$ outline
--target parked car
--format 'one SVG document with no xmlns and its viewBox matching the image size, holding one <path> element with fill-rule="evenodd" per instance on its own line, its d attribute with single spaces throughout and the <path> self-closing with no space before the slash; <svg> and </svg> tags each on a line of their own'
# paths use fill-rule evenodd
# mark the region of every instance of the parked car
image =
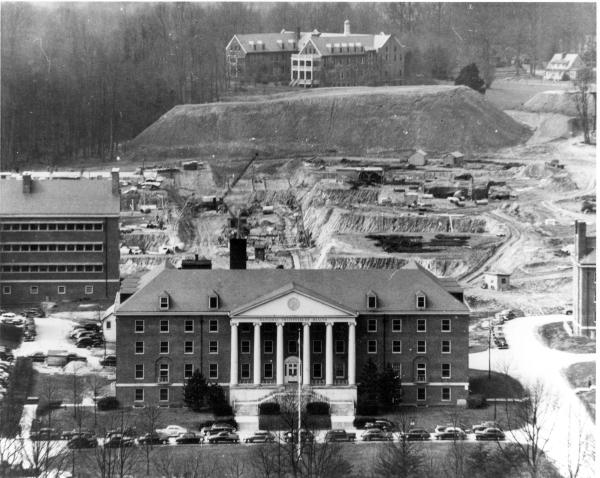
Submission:
<svg viewBox="0 0 600 478">
<path fill-rule="evenodd" d="M 61 439 L 64 440 L 70 440 L 77 437 L 84 436 L 90 437 L 94 435 L 90 431 L 83 429 L 80 430 L 76 429 L 72 429 L 74 430 L 67 431 L 63 431 L 61 435 Z"/>
<path fill-rule="evenodd" d="M 422 428 L 413 428 L 415 429 L 410 429 L 406 432 L 402 434 L 402 439 L 408 441 L 421 441 L 430 439 L 430 432 Z"/>
<path fill-rule="evenodd" d="M 71 449 L 96 448 L 98 444 L 98 440 L 94 437 L 88 436 L 78 436 L 71 439 L 67 442 L 67 447 Z"/>
<path fill-rule="evenodd" d="M 489 427 L 481 431 L 475 432 L 475 440 L 504 440 L 505 436 L 504 432 L 497 428 Z"/>
<path fill-rule="evenodd" d="M 467 435 L 461 428 L 457 427 L 445 427 L 444 431 L 441 432 L 435 435 L 437 440 L 462 440 L 466 439 Z"/>
<path fill-rule="evenodd" d="M 112 355 L 107 355 L 104 359 L 100 361 L 100 365 L 105 366 L 107 366 L 116 367 L 117 363 L 117 361 L 116 356 Z"/>
<path fill-rule="evenodd" d="M 154 432 L 150 432 L 152 433 L 147 433 L 143 435 L 138 438 L 138 443 L 141 445 L 161 445 L 169 443 L 169 437 L 162 433 Z"/>
<path fill-rule="evenodd" d="M 236 433 L 227 431 L 223 431 L 208 437 L 207 441 L 211 444 L 224 443 L 239 443 L 239 437 Z"/>
<path fill-rule="evenodd" d="M 268 431 L 263 431 L 259 430 L 254 432 L 252 436 L 246 438 L 244 443 L 271 443 L 275 441 L 275 435 Z"/>
<path fill-rule="evenodd" d="M 67 359 L 67 363 L 74 361 L 85 362 L 87 362 L 87 358 L 76 354 L 68 354 L 66 358 Z"/>
<path fill-rule="evenodd" d="M 494 341 L 498 349 L 508 349 L 509 347 L 507 342 L 505 338 L 503 337 L 499 337 L 494 340 Z"/>
<path fill-rule="evenodd" d="M 309 431 L 301 428 L 300 433 L 300 440 L 302 443 L 307 442 L 314 442 L 314 435 Z M 288 431 L 284 436 L 284 441 L 287 443 L 298 443 L 298 431 Z"/>
<path fill-rule="evenodd" d="M 198 444 L 202 442 L 203 438 L 199 436 L 192 432 L 188 432 L 183 434 L 176 438 L 175 442 L 178 444 Z"/>
<path fill-rule="evenodd" d="M 183 434 L 188 432 L 188 429 L 185 428 L 177 425 L 170 425 L 162 429 L 157 429 L 156 432 L 164 434 L 169 437 L 176 437 Z"/>
<path fill-rule="evenodd" d="M 209 428 L 206 434 L 206 435 L 211 436 L 215 435 L 221 432 L 235 432 L 234 428 L 230 426 L 221 426 L 219 427 L 213 427 Z"/>
<path fill-rule="evenodd" d="M 362 438 L 363 441 L 392 441 L 393 437 L 391 433 L 385 431 L 378 428 L 372 428 L 368 429 L 363 433 Z"/>
<path fill-rule="evenodd" d="M 333 429 L 335 430 L 330 430 L 326 433 L 325 438 L 325 442 L 346 442 L 355 441 L 356 437 L 356 433 L 349 433 L 342 429 Z"/>
<path fill-rule="evenodd" d="M 31 432 L 30 435 L 30 440 L 34 441 L 51 440 L 61 440 L 61 433 L 55 429 L 51 428 L 42 428 L 37 431 Z"/>
<path fill-rule="evenodd" d="M 128 447 L 132 446 L 136 443 L 133 438 L 125 436 L 119 433 L 114 433 L 109 436 L 104 442 L 104 446 L 110 448 L 115 448 Z"/>
<path fill-rule="evenodd" d="M 496 428 L 501 429 L 501 428 L 497 422 L 491 421 L 485 421 L 481 423 L 472 427 L 472 431 L 475 433 L 480 432 L 486 429 L 487 428 Z"/>
<path fill-rule="evenodd" d="M 100 346 L 103 344 L 103 340 L 98 338 L 84 337 L 76 341 L 76 346 L 79 348 L 95 347 Z"/>
<path fill-rule="evenodd" d="M 42 352 L 36 352 L 28 357 L 34 362 L 44 362 L 46 359 L 46 355 Z"/>
</svg>

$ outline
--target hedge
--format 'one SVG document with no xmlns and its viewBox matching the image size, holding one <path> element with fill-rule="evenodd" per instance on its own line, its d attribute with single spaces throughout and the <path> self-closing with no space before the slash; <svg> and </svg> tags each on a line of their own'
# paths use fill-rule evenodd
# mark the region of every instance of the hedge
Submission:
<svg viewBox="0 0 600 478">
<path fill-rule="evenodd" d="M 467 407 L 471 409 L 483 408 L 487 407 L 487 404 L 485 396 L 481 394 L 471 394 L 467 399 Z"/>
<path fill-rule="evenodd" d="M 110 410 L 114 410 L 118 409 L 120 405 L 119 402 L 116 397 L 112 396 L 107 396 L 109 397 L 104 397 L 98 400 L 97 402 L 97 406 L 98 410 L 105 411 Z"/>
<path fill-rule="evenodd" d="M 371 422 L 375 422 L 376 418 L 368 416 L 356 416 L 353 422 L 354 427 L 357 429 L 364 429 L 366 423 Z"/>
<path fill-rule="evenodd" d="M 280 412 L 280 407 L 279 403 L 275 402 L 264 402 L 259 405 L 259 414 L 266 415 L 278 415 Z"/>
<path fill-rule="evenodd" d="M 329 404 L 325 402 L 309 402 L 306 407 L 306 410 L 309 415 L 329 415 L 330 409 Z"/>
</svg>

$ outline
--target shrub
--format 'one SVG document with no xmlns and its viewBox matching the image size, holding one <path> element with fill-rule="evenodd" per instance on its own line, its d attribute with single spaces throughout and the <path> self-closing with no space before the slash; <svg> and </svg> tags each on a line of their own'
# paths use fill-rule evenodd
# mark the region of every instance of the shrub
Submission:
<svg viewBox="0 0 600 478">
<path fill-rule="evenodd" d="M 240 429 L 239 428 L 238 424 L 234 417 L 230 415 L 230 416 L 217 417 L 215 421 L 221 424 L 224 423 L 229 425 L 236 429 Z"/>
<path fill-rule="evenodd" d="M 116 397 L 112 396 L 108 396 L 110 397 L 104 397 L 98 400 L 97 405 L 98 410 L 105 411 L 118 409 L 120 405 Z"/>
<path fill-rule="evenodd" d="M 227 403 L 225 402 L 221 402 L 214 404 L 212 407 L 213 414 L 216 416 L 232 416 L 233 414 L 233 410 L 231 406 Z"/>
<path fill-rule="evenodd" d="M 31 390 L 33 381 L 34 372 L 30 358 L 18 357 L 15 362 L 15 365 L 10 375 L 6 388 L 5 396 L 0 402 L 0 436 L 13 437 L 18 433 L 19 425 L 26 399 Z"/>
<path fill-rule="evenodd" d="M 264 402 L 259 405 L 259 414 L 266 415 L 276 415 L 280 413 L 280 407 L 279 403 L 275 402 Z"/>
<path fill-rule="evenodd" d="M 486 400 L 484 395 L 480 394 L 471 394 L 467 399 L 467 407 L 472 409 L 483 408 L 487 406 Z"/>
<path fill-rule="evenodd" d="M 306 407 L 307 413 L 311 415 L 329 415 L 330 411 L 329 403 L 323 402 L 309 402 Z"/>
<path fill-rule="evenodd" d="M 356 416 L 353 423 L 354 427 L 358 429 L 364 429 L 366 423 L 371 422 L 375 422 L 376 418 L 368 416 Z"/>
<path fill-rule="evenodd" d="M 368 401 L 360 402 L 360 400 L 357 407 L 357 411 L 359 415 L 377 415 L 379 412 L 379 408 L 377 402 L 373 401 Z"/>
<path fill-rule="evenodd" d="M 455 81 L 455 85 L 464 85 L 469 87 L 482 94 L 485 94 L 486 84 L 484 80 L 480 78 L 479 71 L 475 63 L 473 63 L 466 66 L 460 71 L 459 75 Z"/>
</svg>

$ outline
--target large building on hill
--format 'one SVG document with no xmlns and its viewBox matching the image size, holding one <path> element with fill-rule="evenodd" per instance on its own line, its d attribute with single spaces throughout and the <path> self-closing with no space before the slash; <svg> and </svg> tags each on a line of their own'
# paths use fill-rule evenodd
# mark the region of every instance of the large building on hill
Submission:
<svg viewBox="0 0 600 478">
<path fill-rule="evenodd" d="M 30 173 L 24 173 L 20 179 L 9 178 L 0 180 L 0 306 L 38 303 L 42 301 L 83 300 L 95 300 L 113 298 L 119 289 L 119 229 L 118 224 L 120 209 L 119 184 L 119 172 L 115 169 L 110 180 L 100 179 L 34 179 Z"/>
<path fill-rule="evenodd" d="M 586 222 L 575 221 L 575 246 L 573 258 L 573 279 L 574 301 L 573 305 L 574 321 L 574 332 L 578 335 L 584 335 L 592 338 L 596 337 L 596 236 L 586 236 Z"/>
<path fill-rule="evenodd" d="M 159 404 L 165 406 L 181 406 L 182 386 L 197 368 L 210 381 L 219 383 L 228 390 L 229 399 L 237 414 L 257 416 L 259 403 L 268 400 L 301 381 L 304 391 L 329 402 L 334 416 L 350 418 L 354 416 L 357 397 L 356 384 L 366 363 L 371 359 L 382 369 L 389 364 L 402 380 L 402 402 L 417 405 L 449 405 L 464 401 L 468 392 L 468 310 L 463 301 L 463 292 L 455 280 L 438 278 L 413 262 L 398 270 L 178 270 L 165 268 L 117 307 L 117 398 L 124 405 Z"/>
<path fill-rule="evenodd" d="M 226 46 L 226 63 L 228 78 L 232 83 L 263 82 L 279 82 L 302 87 L 371 85 L 380 84 L 397 84 L 401 82 L 405 72 L 405 55 L 406 49 L 394 35 L 382 33 L 378 34 L 359 34 L 351 32 L 350 22 L 345 20 L 343 33 L 330 33 L 314 30 L 310 32 L 290 31 L 283 30 L 279 33 L 270 33 L 235 35 Z"/>
</svg>

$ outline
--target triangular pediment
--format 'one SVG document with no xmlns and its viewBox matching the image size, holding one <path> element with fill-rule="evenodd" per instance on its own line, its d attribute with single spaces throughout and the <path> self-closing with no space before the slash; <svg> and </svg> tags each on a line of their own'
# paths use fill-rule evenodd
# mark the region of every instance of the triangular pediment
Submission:
<svg viewBox="0 0 600 478">
<path fill-rule="evenodd" d="M 261 318 L 310 317 L 351 318 L 357 317 L 356 313 L 333 301 L 309 290 L 296 285 L 292 283 L 280 289 L 259 298 L 232 311 L 230 316 L 240 318 Z"/>
</svg>

